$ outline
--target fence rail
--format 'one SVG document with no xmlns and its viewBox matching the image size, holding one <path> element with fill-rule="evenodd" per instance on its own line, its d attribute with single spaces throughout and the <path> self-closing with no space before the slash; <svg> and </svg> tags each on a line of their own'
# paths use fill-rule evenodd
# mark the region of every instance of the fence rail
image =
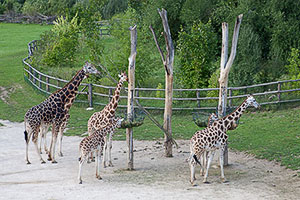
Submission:
<svg viewBox="0 0 300 200">
<path fill-rule="evenodd" d="M 275 104 L 289 102 L 295 102 L 300 101 L 300 79 L 295 80 L 288 80 L 265 83 L 248 86 L 236 87 L 228 87 L 228 107 L 236 107 L 250 92 L 259 99 L 258 102 L 262 105 Z M 208 88 L 204 89 L 174 89 L 174 93 L 179 93 L 173 97 L 174 103 L 173 110 L 211 110 L 216 109 L 218 98 L 218 92 L 219 88 Z M 34 40 L 28 43 L 28 57 L 23 59 L 24 66 L 24 76 L 35 88 L 44 93 L 49 95 L 55 90 L 60 89 L 69 81 L 54 77 L 43 73 L 34 68 L 30 63 L 31 62 L 31 58 L 38 49 L 38 40 Z M 76 98 L 76 102 L 88 103 L 91 108 L 94 105 L 105 105 L 112 99 L 114 87 L 88 83 L 81 83 L 82 90 L 78 93 L 84 97 L 81 99 Z M 135 88 L 135 97 L 146 109 L 163 110 L 164 106 L 163 102 L 165 99 L 155 94 L 159 92 L 163 95 L 165 89 L 145 88 Z M 126 94 L 120 96 L 121 102 L 119 106 L 122 107 L 126 107 L 127 100 L 122 103 L 122 99 L 127 99 Z M 207 96 L 207 92 L 215 92 L 216 96 Z M 294 84 L 292 88 L 288 84 Z M 102 100 L 97 102 L 97 98 Z M 289 95 L 292 93 L 296 95 Z M 87 88 L 87 92 L 83 92 L 86 90 Z M 150 95 L 144 95 L 150 93 Z M 161 104 L 158 106 L 154 105 Z"/>
</svg>

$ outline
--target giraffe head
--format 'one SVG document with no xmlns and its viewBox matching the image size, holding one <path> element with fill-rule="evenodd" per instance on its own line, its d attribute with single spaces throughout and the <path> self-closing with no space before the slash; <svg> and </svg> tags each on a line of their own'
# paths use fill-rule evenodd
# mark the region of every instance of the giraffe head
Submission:
<svg viewBox="0 0 300 200">
<path fill-rule="evenodd" d="M 213 113 L 209 116 L 208 121 L 208 126 L 212 125 L 212 123 L 218 120 L 218 116 L 214 113 Z"/>
<path fill-rule="evenodd" d="M 85 62 L 85 65 L 83 67 L 84 72 L 88 75 L 91 74 L 100 74 L 100 72 L 96 69 L 94 65 L 88 62 Z"/>
<path fill-rule="evenodd" d="M 124 119 L 125 118 L 121 118 L 119 117 L 117 118 L 116 119 L 116 124 L 117 122 L 116 127 L 119 128 L 120 128 L 122 123 Z"/>
<path fill-rule="evenodd" d="M 253 107 L 257 108 L 261 106 L 256 102 L 255 98 L 251 95 L 248 95 L 246 101 L 247 105 L 250 106 L 255 106 Z"/>
<path fill-rule="evenodd" d="M 126 72 L 124 72 L 118 75 L 120 79 L 120 82 L 128 81 L 128 76 L 127 78 Z"/>
</svg>

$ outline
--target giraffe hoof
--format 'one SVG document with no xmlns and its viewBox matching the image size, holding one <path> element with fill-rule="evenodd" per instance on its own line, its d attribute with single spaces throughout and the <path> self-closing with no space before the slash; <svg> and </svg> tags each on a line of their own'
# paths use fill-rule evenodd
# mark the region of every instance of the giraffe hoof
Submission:
<svg viewBox="0 0 300 200">
<path fill-rule="evenodd" d="M 99 180 L 102 180 L 101 176 L 97 176 L 95 177 Z"/>
<path fill-rule="evenodd" d="M 43 160 L 41 160 L 41 164 L 45 164 L 46 162 Z"/>
<path fill-rule="evenodd" d="M 46 159 L 49 161 L 53 160 L 49 157 Z"/>
<path fill-rule="evenodd" d="M 63 153 L 61 151 L 58 155 L 61 157 L 63 157 Z"/>
<path fill-rule="evenodd" d="M 113 162 L 109 162 L 108 166 L 110 167 L 114 167 L 115 166 L 111 163 Z"/>
<path fill-rule="evenodd" d="M 28 161 L 27 162 L 28 165 L 32 163 Z"/>
<path fill-rule="evenodd" d="M 210 184 L 210 182 L 206 180 L 203 180 L 203 183 L 206 184 Z"/>
<path fill-rule="evenodd" d="M 196 186 L 198 185 L 193 182 L 195 181 L 190 181 L 190 182 L 192 186 Z"/>
<path fill-rule="evenodd" d="M 82 184 L 82 180 L 81 181 L 80 179 L 79 184 Z"/>
<path fill-rule="evenodd" d="M 52 163 L 55 164 L 58 162 L 56 160 L 52 160 Z"/>
<path fill-rule="evenodd" d="M 224 183 L 228 183 L 229 181 L 224 178 L 221 178 L 221 182 Z"/>
</svg>

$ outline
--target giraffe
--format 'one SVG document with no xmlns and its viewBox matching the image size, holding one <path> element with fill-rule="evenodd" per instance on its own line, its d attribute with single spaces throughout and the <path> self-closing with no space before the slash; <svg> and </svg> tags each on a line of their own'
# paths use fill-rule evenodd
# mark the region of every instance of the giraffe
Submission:
<svg viewBox="0 0 300 200">
<path fill-rule="evenodd" d="M 200 163 L 202 160 L 202 167 L 200 169 L 200 175 L 203 176 L 204 176 L 205 169 L 207 165 L 208 156 L 207 151 L 203 151 L 203 152 L 199 159 Z M 207 127 L 210 127 L 213 123 L 215 121 L 219 119 L 217 115 L 215 113 L 211 113 L 208 119 Z M 232 126 L 229 126 L 231 127 L 227 130 L 233 130 L 237 128 L 237 126 L 236 122 L 232 122 Z M 195 177 L 194 178 L 195 180 Z"/>
<path fill-rule="evenodd" d="M 79 184 L 82 184 L 81 173 L 82 166 L 85 161 L 87 158 L 89 153 L 93 152 L 91 151 L 96 151 L 96 178 L 100 180 L 101 179 L 102 179 L 100 175 L 100 158 L 104 147 L 106 135 L 113 132 L 116 128 L 120 128 L 123 119 L 119 118 L 110 118 L 109 121 L 106 126 L 105 126 L 100 129 L 95 130 L 92 134 L 86 137 L 80 142 L 79 149 L 80 154 L 79 161 L 79 169 L 78 176 Z"/>
<path fill-rule="evenodd" d="M 41 163 L 45 163 L 40 154 L 37 142 L 39 134 L 41 127 L 48 126 L 52 125 L 52 138 L 50 148 L 48 154 L 48 160 L 52 160 L 52 163 L 57 163 L 55 160 L 55 146 L 57 138 L 58 133 L 62 131 L 65 127 L 69 116 L 69 110 L 78 92 L 78 87 L 83 79 L 85 78 L 90 74 L 97 74 L 99 73 L 95 67 L 91 63 L 86 62 L 82 69 L 78 71 L 71 81 L 62 88 L 53 93 L 45 100 L 41 103 L 29 109 L 26 113 L 24 119 L 25 125 L 25 129 L 24 133 L 26 144 L 26 158 L 27 164 L 31 164 L 28 158 L 28 147 L 31 136 L 32 140 L 35 145 Z"/>
<path fill-rule="evenodd" d="M 197 158 L 200 158 L 204 151 L 208 151 L 208 158 L 207 165 L 203 181 L 203 183 L 208 183 L 207 180 L 208 172 L 215 153 L 215 150 L 218 149 L 220 150 L 220 154 L 219 158 L 221 171 L 221 182 L 227 182 L 224 175 L 223 162 L 223 154 L 227 140 L 228 136 L 226 133 L 241 116 L 246 109 L 250 106 L 253 106 L 258 109 L 259 105 L 255 99 L 252 95 L 248 95 L 242 104 L 234 111 L 221 119 L 219 119 L 212 123 L 212 125 L 200 131 L 197 131 L 193 136 L 190 141 L 190 147 L 191 153 L 189 162 L 191 174 L 190 181 L 192 185 L 194 185 L 195 175 L 195 166 L 197 162 L 202 169 L 203 167 Z"/>
<path fill-rule="evenodd" d="M 92 115 L 88 121 L 88 132 L 90 136 L 94 132 L 92 131 L 100 129 L 105 126 L 106 126 L 110 119 L 115 117 L 115 112 L 117 108 L 120 97 L 120 93 L 123 83 L 128 80 L 126 73 L 124 72 L 119 75 L 119 81 L 114 92 L 114 94 L 111 100 L 100 112 L 96 112 Z M 106 167 L 107 157 L 107 149 L 108 151 L 108 166 L 113 166 L 111 159 L 112 138 L 112 136 L 113 132 L 111 132 L 108 139 L 106 138 L 105 137 L 105 142 L 103 156 L 103 164 L 104 168 Z M 91 152 L 91 157 L 93 160 L 93 155 Z"/>
</svg>

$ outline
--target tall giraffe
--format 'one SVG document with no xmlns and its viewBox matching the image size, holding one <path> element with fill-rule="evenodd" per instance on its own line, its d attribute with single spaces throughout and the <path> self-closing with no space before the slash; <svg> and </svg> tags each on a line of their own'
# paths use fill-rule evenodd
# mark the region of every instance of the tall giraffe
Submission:
<svg viewBox="0 0 300 200">
<path fill-rule="evenodd" d="M 207 178 L 209 169 L 214 156 L 216 148 L 220 150 L 220 158 L 219 156 L 221 172 L 221 178 L 222 182 L 226 181 L 225 179 L 223 165 L 223 155 L 228 136 L 226 133 L 235 123 L 240 118 L 243 113 L 249 106 L 253 106 L 258 109 L 259 105 L 255 99 L 252 95 L 248 95 L 242 104 L 234 111 L 230 114 L 226 116 L 221 119 L 219 119 L 212 123 L 212 125 L 200 131 L 197 131 L 191 139 L 190 142 L 190 149 L 191 151 L 189 165 L 190 163 L 191 176 L 190 182 L 194 185 L 195 175 L 195 166 L 197 162 L 202 169 L 203 167 L 199 161 L 199 159 L 203 154 L 206 150 L 208 153 L 208 160 L 206 170 L 203 181 L 205 183 L 207 183 Z"/>
<path fill-rule="evenodd" d="M 69 117 L 69 110 L 78 92 L 78 87 L 83 79 L 87 77 L 90 74 L 97 74 L 99 73 L 95 67 L 91 63 L 86 62 L 82 69 L 77 72 L 70 82 L 65 85 L 62 89 L 58 90 L 52 94 L 44 101 L 42 103 L 31 108 L 27 111 L 24 118 L 25 126 L 25 130 L 24 132 L 26 144 L 26 158 L 27 164 L 30 164 L 28 157 L 28 145 L 31 137 L 35 145 L 38 155 L 40 159 L 41 163 L 45 163 L 40 154 L 40 151 L 37 143 L 40 127 L 52 125 L 52 138 L 48 156 L 52 163 L 56 163 L 55 158 L 55 147 L 58 133 L 64 128 Z"/>
<path fill-rule="evenodd" d="M 88 121 L 88 134 L 91 135 L 94 131 L 102 128 L 108 124 L 111 119 L 115 117 L 115 113 L 120 99 L 120 93 L 122 86 L 125 81 L 128 81 L 128 78 L 125 72 L 119 75 L 119 81 L 114 92 L 114 94 L 111 100 L 100 112 L 96 112 L 92 115 Z M 105 138 L 105 143 L 103 155 L 103 166 L 106 167 L 107 152 L 106 151 L 108 148 L 108 162 L 109 162 L 108 166 L 112 166 L 111 157 L 111 152 L 112 144 L 111 135 L 114 133 L 110 133 L 109 139 Z M 91 153 L 91 157 L 93 160 L 93 156 Z"/>
</svg>

